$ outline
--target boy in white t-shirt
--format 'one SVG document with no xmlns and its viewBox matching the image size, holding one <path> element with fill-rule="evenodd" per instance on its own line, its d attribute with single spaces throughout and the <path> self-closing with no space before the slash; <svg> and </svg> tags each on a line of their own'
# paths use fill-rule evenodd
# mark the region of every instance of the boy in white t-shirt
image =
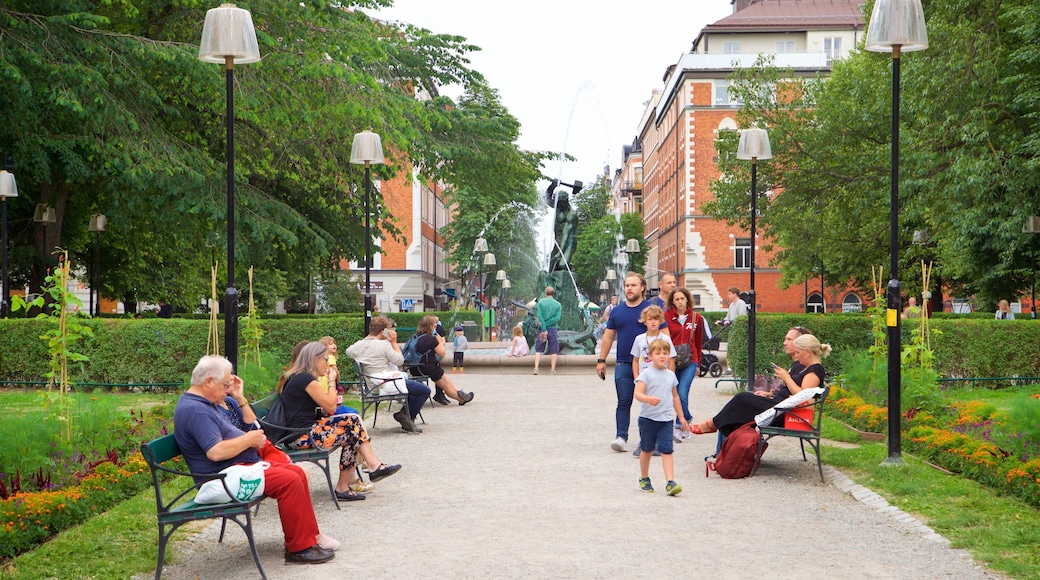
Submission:
<svg viewBox="0 0 1040 580">
<path fill-rule="evenodd" d="M 640 437 L 639 451 L 641 477 L 639 481 L 640 489 L 648 494 L 654 492 L 649 476 L 649 466 L 655 445 L 661 456 L 663 469 L 667 481 L 666 493 L 675 496 L 683 490 L 674 480 L 673 443 L 673 426 L 676 416 L 680 418 L 682 431 L 689 432 L 689 426 L 681 410 L 681 403 L 677 390 L 678 381 L 673 371 L 668 368 L 670 353 L 674 356 L 674 348 L 668 338 L 659 338 L 651 341 L 648 349 L 652 364 L 636 377 L 634 399 L 642 403 L 638 421 Z"/>
<path fill-rule="evenodd" d="M 648 345 L 660 337 L 672 345 L 669 335 L 661 331 L 662 327 L 666 329 L 664 314 L 661 308 L 652 305 L 647 307 L 642 311 L 639 321 L 645 325 L 648 331 L 639 335 L 635 338 L 631 351 L 634 378 L 638 378 L 641 372 L 650 367 L 652 363 Z M 674 372 L 674 359 L 676 355 L 673 345 L 670 350 L 669 358 L 667 363 L 668 369 Z"/>
</svg>

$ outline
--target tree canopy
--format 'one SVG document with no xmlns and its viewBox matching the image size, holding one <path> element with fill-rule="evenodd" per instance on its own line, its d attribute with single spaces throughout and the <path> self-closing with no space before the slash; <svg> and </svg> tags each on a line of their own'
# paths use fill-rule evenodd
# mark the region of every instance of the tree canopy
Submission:
<svg viewBox="0 0 1040 580">
<path fill-rule="evenodd" d="M 902 288 L 909 294 L 920 294 L 919 261 L 934 261 L 946 289 L 960 296 L 976 296 L 986 303 L 1016 296 L 1028 289 L 1034 240 L 1022 232 L 1026 216 L 1038 214 L 1038 125 L 1040 121 L 1040 16 L 1028 0 L 933 0 L 924 4 L 930 48 L 901 55 L 899 229 Z M 732 87 L 745 106 L 738 114 L 739 126 L 768 128 L 774 158 L 758 163 L 761 222 L 765 237 L 779 248 L 774 264 L 782 269 L 784 284 L 799 283 L 823 270 L 828 280 L 869 288 L 872 266 L 888 265 L 891 117 L 891 55 L 864 52 L 861 48 L 844 61 L 835 61 L 830 78 L 798 78 L 792 71 L 780 70 L 764 59 L 755 67 L 735 73 Z M 721 178 L 712 184 L 716 199 L 705 209 L 713 216 L 740 223 L 749 219 L 749 162 L 735 160 L 736 134 L 721 134 L 717 141 Z"/>
<path fill-rule="evenodd" d="M 197 46 L 208 2 L 197 0 L 9 0 L 0 6 L 0 77 L 8 89 L 0 93 L 0 148 L 11 158 L 21 197 L 10 201 L 13 284 L 38 288 L 55 246 L 68 247 L 77 263 L 91 263 L 94 238 L 87 233 L 88 215 L 104 212 L 109 224 L 100 238 L 103 260 L 101 292 L 130 302 L 159 299 L 190 308 L 208 293 L 210 265 L 225 255 L 225 96 L 223 67 L 199 62 Z M 391 0 L 281 2 L 260 0 L 239 3 L 253 14 L 262 62 L 235 67 L 236 263 L 240 280 L 251 265 L 262 282 L 258 298 L 266 306 L 286 296 L 291 285 L 318 270 L 335 270 L 340 262 L 363 256 L 363 169 L 348 162 L 353 134 L 368 128 L 380 134 L 388 162 L 373 168 L 385 180 L 413 167 L 451 187 L 448 199 L 462 209 L 460 229 L 448 235 L 464 236 L 470 201 L 480 197 L 485 219 L 502 205 L 515 200 L 532 207 L 540 156 L 520 151 L 514 143 L 520 127 L 479 73 L 468 68 L 467 53 L 478 49 L 459 37 L 371 19 L 361 10 L 390 5 Z M 58 222 L 45 226 L 32 220 L 37 203 L 55 207 Z M 460 85 L 466 94 L 458 103 L 437 94 L 437 86 Z M 394 235 L 394 217 L 382 211 L 382 229 Z"/>
</svg>

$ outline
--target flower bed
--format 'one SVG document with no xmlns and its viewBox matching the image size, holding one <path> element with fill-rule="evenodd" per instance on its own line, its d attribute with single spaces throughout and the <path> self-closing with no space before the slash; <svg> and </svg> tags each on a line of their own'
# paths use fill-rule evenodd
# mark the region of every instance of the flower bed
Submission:
<svg viewBox="0 0 1040 580">
<path fill-rule="evenodd" d="M 944 420 L 924 412 L 903 414 L 902 425 L 907 449 L 944 468 L 994 489 L 1017 497 L 1036 507 L 1040 507 L 1040 458 L 1017 457 L 985 438 L 992 420 L 992 411 L 983 403 L 972 401 L 951 404 L 952 419 Z M 887 408 L 867 404 L 856 394 L 835 386 L 832 390 L 833 405 L 830 412 L 837 418 L 857 428 L 872 431 L 883 430 L 887 416 Z"/>
<path fill-rule="evenodd" d="M 93 473 L 83 478 L 79 486 L 70 487 L 57 491 L 19 492 L 0 502 L 0 557 L 11 557 L 35 547 L 48 539 L 52 535 L 82 522 L 89 518 L 138 493 L 150 485 L 151 477 L 146 462 L 138 452 L 123 461 L 105 461 L 95 467 Z"/>
<path fill-rule="evenodd" d="M 138 449 L 141 442 L 166 433 L 173 405 L 162 405 L 140 412 L 132 412 L 105 427 L 117 435 L 118 447 L 102 454 L 91 449 L 58 458 L 52 457 L 49 467 L 43 467 L 24 480 L 15 472 L 7 483 L 0 476 L 0 558 L 12 557 L 34 548 L 55 534 L 78 524 L 137 494 L 151 485 L 150 471 Z"/>
</svg>

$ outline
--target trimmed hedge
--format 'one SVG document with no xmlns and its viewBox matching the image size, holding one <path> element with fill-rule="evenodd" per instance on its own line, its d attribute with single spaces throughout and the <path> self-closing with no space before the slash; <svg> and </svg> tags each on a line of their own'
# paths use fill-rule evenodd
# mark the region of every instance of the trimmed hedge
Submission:
<svg viewBox="0 0 1040 580">
<path fill-rule="evenodd" d="M 73 382 L 115 384 L 138 383 L 186 383 L 198 359 L 205 353 L 208 331 L 208 320 L 173 319 L 125 319 L 103 318 L 86 321 L 95 333 L 74 350 L 88 356 L 88 362 L 70 365 L 70 376 Z M 40 335 L 55 322 L 49 319 L 7 319 L 0 322 L 0 381 L 42 381 L 49 368 L 49 355 Z M 261 349 L 287 362 L 295 345 L 302 340 L 316 340 L 325 335 L 334 336 L 342 348 L 359 340 L 363 333 L 363 319 L 356 316 L 297 317 L 262 320 L 264 335 L 261 341 Z M 433 313 L 439 315 L 447 328 L 468 319 L 480 324 L 480 313 L 473 311 Z M 426 313 L 391 313 L 390 317 L 402 328 L 414 328 Z M 239 361 L 244 359 L 245 341 L 240 339 Z M 223 334 L 223 321 L 219 328 Z"/>
<path fill-rule="evenodd" d="M 1007 321 L 972 317 L 934 318 L 929 322 L 932 330 L 931 346 L 936 358 L 936 370 L 944 377 L 972 377 L 1040 376 L 1040 352 L 1033 345 L 1040 344 L 1040 325 L 1029 319 Z M 770 362 L 785 366 L 791 361 L 782 351 L 783 337 L 792 326 L 803 326 L 813 332 L 821 341 L 832 345 L 833 351 L 824 363 L 829 375 L 833 376 L 844 371 L 852 356 L 873 346 L 870 318 L 863 314 L 793 314 L 759 313 L 756 319 L 756 373 L 771 374 Z M 747 317 L 740 317 L 731 327 L 727 353 L 729 364 L 737 376 L 743 376 L 747 367 Z M 903 339 L 908 340 L 911 334 L 903 320 Z"/>
</svg>

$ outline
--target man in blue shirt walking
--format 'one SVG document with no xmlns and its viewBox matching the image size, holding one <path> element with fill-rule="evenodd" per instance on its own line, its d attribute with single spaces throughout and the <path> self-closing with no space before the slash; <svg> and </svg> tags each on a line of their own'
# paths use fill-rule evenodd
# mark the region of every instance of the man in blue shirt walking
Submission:
<svg viewBox="0 0 1040 580">
<path fill-rule="evenodd" d="M 628 271 L 624 281 L 625 301 L 612 309 L 604 333 L 600 355 L 597 361 L 596 372 L 601 378 L 605 378 L 606 361 L 616 336 L 617 340 L 616 361 L 614 379 L 618 401 L 616 411 L 616 437 L 610 447 L 617 452 L 627 451 L 627 446 L 635 384 L 633 371 L 631 350 L 635 338 L 646 331 L 645 325 L 639 321 L 642 311 L 651 304 L 644 299 L 646 288 L 645 278 L 640 274 Z"/>
</svg>

